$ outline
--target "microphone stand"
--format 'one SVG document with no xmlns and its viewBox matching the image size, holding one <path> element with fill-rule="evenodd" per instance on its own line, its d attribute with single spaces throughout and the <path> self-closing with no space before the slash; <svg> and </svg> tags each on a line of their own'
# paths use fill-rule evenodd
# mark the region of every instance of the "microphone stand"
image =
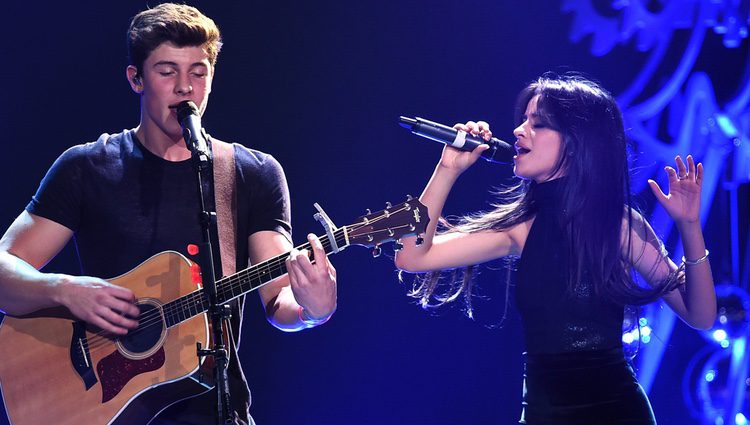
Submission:
<svg viewBox="0 0 750 425">
<path fill-rule="evenodd" d="M 214 379 L 217 390 L 217 425 L 233 424 L 233 415 L 230 411 L 231 401 L 228 378 L 228 352 L 224 340 L 223 322 L 231 317 L 231 310 L 229 305 L 219 305 L 216 285 L 217 263 L 220 267 L 221 262 L 216 255 L 220 255 L 217 248 L 215 256 L 212 246 L 213 241 L 218 242 L 218 235 L 214 193 L 213 170 L 213 158 L 209 144 L 208 152 L 200 150 L 197 138 L 185 127 L 183 131 L 184 140 L 192 155 L 192 159 L 196 174 L 200 205 L 200 221 L 202 229 L 203 239 L 199 246 L 198 261 L 200 267 L 204 292 L 207 296 L 209 317 L 211 321 L 213 342 L 213 347 L 209 349 L 202 349 L 200 341 L 197 345 L 197 354 L 199 358 L 210 356 L 214 358 Z M 203 129 L 203 140 L 208 140 Z"/>
</svg>

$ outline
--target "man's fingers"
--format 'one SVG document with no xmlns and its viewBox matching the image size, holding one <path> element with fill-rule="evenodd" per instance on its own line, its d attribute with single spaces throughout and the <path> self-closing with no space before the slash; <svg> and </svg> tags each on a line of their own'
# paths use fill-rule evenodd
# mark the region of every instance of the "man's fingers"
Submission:
<svg viewBox="0 0 750 425">
<path fill-rule="evenodd" d="M 119 312 L 123 316 L 133 319 L 137 319 L 140 315 L 140 310 L 134 304 L 116 299 L 114 299 L 110 304 L 110 308 L 115 311 Z"/>
<path fill-rule="evenodd" d="M 297 259 L 299 252 L 295 247 L 290 252 L 288 257 L 286 261 L 287 267 L 287 271 L 290 277 L 290 281 L 294 284 L 299 281 L 299 270 L 298 272 L 299 267 Z"/>
<path fill-rule="evenodd" d="M 119 313 L 107 307 L 102 306 L 102 308 L 97 309 L 95 318 L 92 323 L 104 330 L 118 334 L 123 334 L 127 333 L 128 329 L 133 329 L 138 326 L 138 322 L 127 318 Z"/>
<path fill-rule="evenodd" d="M 319 238 L 311 232 L 308 236 L 308 240 L 313 250 L 313 257 L 315 261 L 318 268 L 326 268 L 326 253 Z"/>
</svg>

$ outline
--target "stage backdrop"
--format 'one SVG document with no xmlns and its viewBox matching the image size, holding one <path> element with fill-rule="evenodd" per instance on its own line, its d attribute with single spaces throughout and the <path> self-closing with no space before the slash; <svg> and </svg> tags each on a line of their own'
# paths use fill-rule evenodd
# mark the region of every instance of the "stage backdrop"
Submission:
<svg viewBox="0 0 750 425">
<path fill-rule="evenodd" d="M 419 116 L 450 125 L 468 120 L 487 120 L 497 137 L 512 141 L 513 105 L 517 91 L 545 71 L 578 71 L 596 79 L 616 94 L 623 92 L 644 64 L 646 55 L 623 45 L 605 56 L 592 56 L 590 36 L 575 44 L 568 39 L 574 14 L 562 12 L 558 1 L 362 1 L 346 2 L 251 2 L 189 1 L 219 23 L 225 43 L 217 64 L 214 87 L 203 125 L 213 135 L 273 154 L 284 165 L 291 191 L 295 243 L 303 242 L 306 234 L 324 232 L 313 216 L 316 201 L 339 226 L 351 222 L 369 208 L 375 211 L 410 194 L 418 197 L 440 155 L 440 145 L 413 136 L 396 124 L 400 115 Z M 499 326 L 505 304 L 504 273 L 500 263 L 482 267 L 475 320 L 467 319 L 458 307 L 425 312 L 406 296 L 410 285 L 399 283 L 389 247 L 379 258 L 356 246 L 331 258 L 338 271 L 339 308 L 327 325 L 300 333 L 285 334 L 266 324 L 258 296 L 250 294 L 240 355 L 253 393 L 252 413 L 260 425 L 383 424 L 513 424 L 520 413 L 523 344 L 517 312 L 511 300 L 507 319 Z M 0 27 L 3 92 L 0 113 L 2 148 L 0 226 L 5 228 L 26 205 L 47 168 L 66 147 L 138 125 L 139 105 L 126 80 L 125 32 L 131 17 L 148 4 L 144 1 L 121 2 L 51 2 L 43 5 L 17 1 L 4 7 L 4 24 Z M 699 335 L 678 322 L 650 393 L 660 425 L 694 424 L 680 394 L 683 371 L 692 354 L 705 344 Z M 491 188 L 512 182 L 512 168 L 480 162 L 460 179 L 446 207 L 446 214 L 459 214 L 489 208 Z M 735 87 L 742 77 L 729 71 L 740 68 L 748 49 L 744 45 L 732 50 L 717 48 L 705 69 L 720 72 L 727 87 Z M 69 248 L 46 269 L 76 273 L 77 264 Z M 646 193 L 641 201 L 648 206 L 653 200 Z"/>
</svg>

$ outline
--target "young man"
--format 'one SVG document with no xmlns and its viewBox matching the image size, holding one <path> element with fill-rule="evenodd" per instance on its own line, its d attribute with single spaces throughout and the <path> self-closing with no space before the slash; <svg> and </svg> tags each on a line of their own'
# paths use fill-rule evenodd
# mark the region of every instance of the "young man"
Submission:
<svg viewBox="0 0 750 425">
<path fill-rule="evenodd" d="M 135 305 L 137 293 L 101 279 L 119 276 L 160 251 L 173 250 L 189 257 L 187 246 L 202 242 L 197 192 L 191 154 L 185 144 L 175 110 L 178 103 L 192 100 L 203 114 L 208 103 L 221 37 L 215 23 L 192 6 L 163 4 L 135 15 L 127 34 L 130 62 L 125 74 L 134 92 L 140 96 L 140 124 L 134 129 L 101 137 L 95 142 L 69 148 L 51 167 L 32 200 L 0 240 L 0 310 L 13 317 L 52 307 L 65 307 L 76 317 L 107 332 L 123 336 L 137 327 L 139 310 Z M 288 191 L 283 171 L 272 156 L 234 144 L 233 148 L 236 174 L 236 245 L 237 267 L 256 263 L 292 250 Z M 311 262 L 305 252 L 292 251 L 286 263 L 289 273 L 258 290 L 269 321 L 280 330 L 294 331 L 324 323 L 336 309 L 336 275 L 318 239 L 309 235 L 315 262 Z M 153 423 L 205 424 L 214 422 L 215 390 L 186 402 L 180 402 L 160 413 Z M 74 235 L 82 267 L 82 277 L 38 272 Z M 229 364 L 235 420 L 253 423 L 248 413 L 249 393 L 237 363 Z M 233 327 L 238 328 L 239 314 L 233 315 Z"/>
</svg>

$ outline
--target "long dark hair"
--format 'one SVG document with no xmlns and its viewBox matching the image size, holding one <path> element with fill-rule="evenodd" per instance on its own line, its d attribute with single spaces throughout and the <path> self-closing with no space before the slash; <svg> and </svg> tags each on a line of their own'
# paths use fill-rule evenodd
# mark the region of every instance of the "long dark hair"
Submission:
<svg viewBox="0 0 750 425">
<path fill-rule="evenodd" d="M 630 232 L 633 228 L 635 211 L 631 205 L 627 142 L 621 112 L 613 96 L 596 83 L 575 75 L 557 76 L 547 74 L 522 89 L 516 104 L 516 124 L 522 123 L 526 108 L 530 100 L 538 95 L 537 111 L 546 125 L 560 133 L 562 137 L 561 153 L 552 175 L 562 170 L 567 182 L 562 186 L 560 223 L 565 232 L 571 264 L 568 280 L 569 289 L 574 290 L 585 272 L 593 285 L 596 294 L 621 304 L 643 304 L 653 301 L 675 287 L 673 282 L 662 282 L 652 287 L 640 286 L 633 278 L 632 267 L 622 262 L 622 244 L 627 244 L 627 252 L 631 252 Z M 487 212 L 465 216 L 455 225 L 446 224 L 440 232 L 458 232 L 501 231 L 532 218 L 536 212 L 533 200 L 537 182 L 521 179 L 514 185 L 498 192 L 499 201 Z M 410 295 L 419 299 L 423 307 L 440 305 L 463 296 L 467 313 L 472 316 L 472 266 L 466 269 L 462 276 L 454 271 L 446 294 L 437 294 L 443 271 L 430 272 L 417 277 Z M 627 221 L 627 237 L 623 240 L 623 219 Z"/>
</svg>

